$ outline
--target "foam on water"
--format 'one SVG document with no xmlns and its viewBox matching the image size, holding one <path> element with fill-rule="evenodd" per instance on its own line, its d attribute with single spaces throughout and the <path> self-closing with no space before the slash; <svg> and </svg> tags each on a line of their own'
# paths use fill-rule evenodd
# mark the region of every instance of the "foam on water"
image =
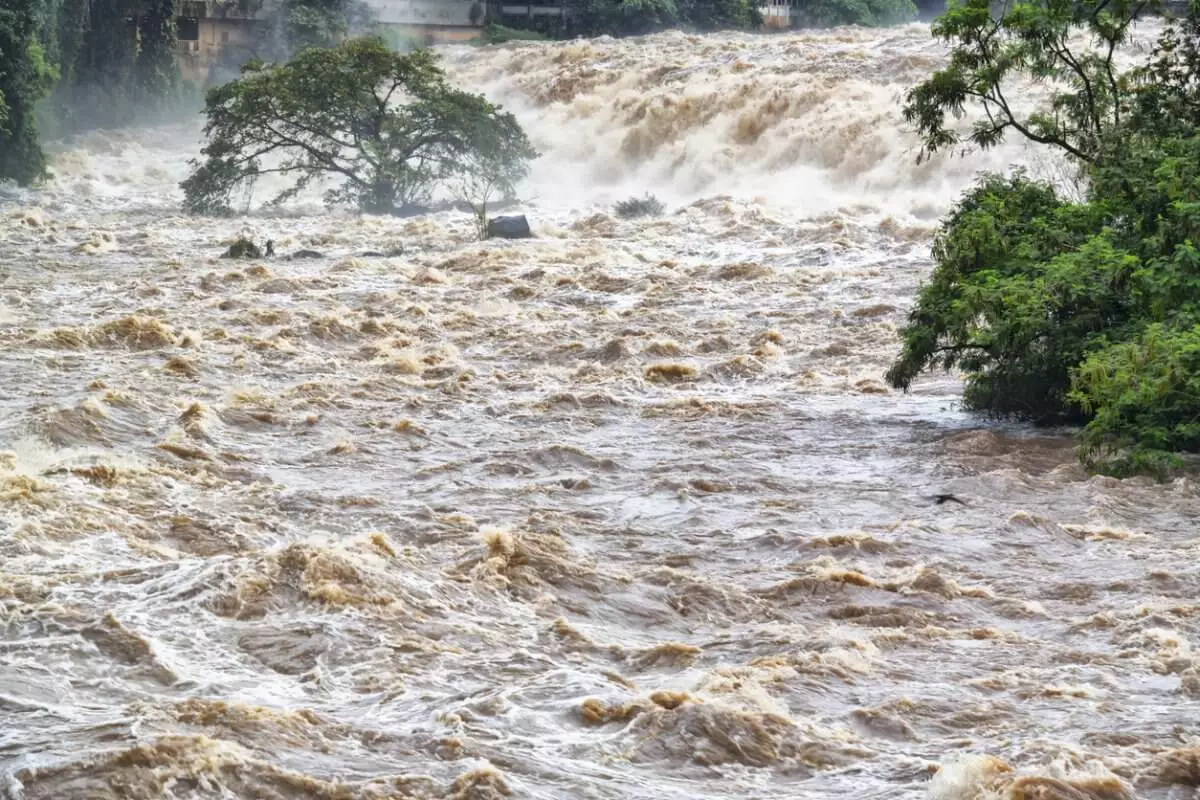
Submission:
<svg viewBox="0 0 1200 800">
<path fill-rule="evenodd" d="M 464 213 L 405 220 L 324 211 L 314 202 L 226 221 L 181 217 L 177 184 L 198 147 L 196 127 L 96 133 L 55 147 L 54 180 L 42 190 L 6 193 L 0 207 L 0 526 L 0 791 L 14 798 L 658 798 L 770 797 L 1103 800 L 1184 797 L 1200 773 L 1192 735 L 1200 698 L 1194 484 L 1089 478 L 1076 467 L 1069 437 L 978 420 L 960 412 L 955 377 L 933 376 L 902 396 L 882 382 L 910 302 L 926 273 L 933 225 L 976 172 L 1038 159 L 1014 143 L 973 158 L 914 163 L 916 142 L 898 115 L 903 90 L 945 58 L 922 25 L 773 36 L 664 34 L 645 38 L 445 50 L 454 77 L 512 107 L 544 153 L 525 192 L 537 240 L 477 243 Z M 619 220 L 610 203 L 651 190 L 669 203 L 663 218 Z M 274 240 L 280 257 L 238 263 L 218 257 L 238 234 Z M 298 249 L 320 250 L 320 259 L 287 260 Z M 967 505 L 931 502 L 952 491 Z"/>
</svg>

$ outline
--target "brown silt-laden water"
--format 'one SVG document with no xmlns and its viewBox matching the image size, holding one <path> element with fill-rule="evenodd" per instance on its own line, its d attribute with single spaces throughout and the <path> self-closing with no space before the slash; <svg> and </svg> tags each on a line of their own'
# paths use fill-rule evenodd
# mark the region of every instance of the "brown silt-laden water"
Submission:
<svg viewBox="0 0 1200 800">
<path fill-rule="evenodd" d="M 536 240 L 478 243 L 465 213 L 406 220 L 327 211 L 313 204 L 226 221 L 181 217 L 177 184 L 198 146 L 194 128 L 93 134 L 59 148 L 47 188 L 2 196 L 0 227 L 0 793 L 11 798 L 524 798 L 553 799 L 930 798 L 937 800 L 1184 800 L 1200 785 L 1200 570 L 1196 483 L 1090 478 L 1077 467 L 1070 435 L 983 421 L 960 411 L 957 378 L 934 375 L 903 396 L 881 381 L 920 280 L 937 220 L 980 169 L 1052 168 L 1016 144 L 982 155 L 915 165 L 916 143 L 898 116 L 902 92 L 944 59 L 925 26 L 768 37 L 666 34 L 642 39 L 446 50 L 451 75 L 512 108 L 544 154 L 525 193 Z M 662 218 L 617 220 L 612 202 L 652 190 L 669 206 Z M 240 233 L 276 242 L 277 258 L 233 262 L 218 257 Z"/>
</svg>

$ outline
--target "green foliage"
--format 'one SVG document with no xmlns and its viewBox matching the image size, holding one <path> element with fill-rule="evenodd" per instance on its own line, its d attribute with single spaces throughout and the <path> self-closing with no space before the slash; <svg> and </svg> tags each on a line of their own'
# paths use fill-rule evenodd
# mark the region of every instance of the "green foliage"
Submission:
<svg viewBox="0 0 1200 800">
<path fill-rule="evenodd" d="M 800 28 L 825 28 L 846 25 L 859 25 L 873 27 L 901 24 L 917 18 L 918 10 L 912 0 L 803 0 L 795 9 L 795 21 Z"/>
<path fill-rule="evenodd" d="M 370 16 L 364 3 L 347 0 L 282 0 L 278 20 L 281 30 L 272 32 L 275 37 L 283 36 L 275 41 L 284 49 L 268 54 L 271 59 L 289 55 L 313 47 L 332 47 L 346 38 L 354 29 L 365 25 Z"/>
<path fill-rule="evenodd" d="M 181 79 L 176 59 L 176 45 L 175 0 L 151 0 L 138 23 L 139 48 L 135 65 L 135 100 L 142 109 L 169 106 L 179 98 Z"/>
<path fill-rule="evenodd" d="M 1070 384 L 1069 368 L 1078 362 L 1091 336 L 1121 322 L 1122 304 L 1112 291 L 1136 267 L 1136 258 L 1113 246 L 1101 208 L 1059 201 L 1051 188 L 1017 175 L 1008 179 L 990 175 L 961 201 L 945 222 L 932 250 L 936 266 L 902 334 L 903 350 L 887 376 L 893 386 L 906 389 L 921 370 L 959 368 L 969 373 L 963 399 L 968 407 L 995 415 L 1012 415 L 1049 423 L 1073 416 L 1065 400 Z"/>
<path fill-rule="evenodd" d="M 589 35 L 603 35 L 622 36 L 646 34 L 676 26 L 681 22 L 680 9 L 675 0 L 584 0 L 578 11 L 576 24 Z"/>
<path fill-rule="evenodd" d="M 436 189 L 468 176 L 482 176 L 499 192 L 510 194 L 536 154 L 514 118 L 481 97 L 449 87 L 430 50 L 419 50 L 404 54 L 393 53 L 378 37 L 347 40 L 334 49 L 307 49 L 291 61 L 280 65 L 248 64 L 240 78 L 208 92 L 205 159 L 183 183 L 186 209 L 196 213 L 226 213 L 235 190 L 249 187 L 263 174 L 281 174 L 295 180 L 271 201 L 278 204 L 295 196 L 314 180 L 330 178 L 341 182 L 324 193 L 327 203 L 350 203 L 367 212 L 390 213 L 400 206 L 427 203 Z"/>
<path fill-rule="evenodd" d="M 20 185 L 28 185 L 41 178 L 45 171 L 45 158 L 39 144 L 34 105 L 47 93 L 56 78 L 54 67 L 45 58 L 44 50 L 35 38 L 37 29 L 36 0 L 9 0 L 0 10 L 0 181 L 14 181 Z"/>
<path fill-rule="evenodd" d="M 887 378 L 894 386 L 906 389 L 921 371 L 938 368 L 966 371 L 965 406 L 991 414 L 1022 417 L 1041 422 L 1084 421 L 1080 458 L 1089 468 L 1123 475 L 1142 471 L 1162 476 L 1180 463 L 1176 451 L 1200 451 L 1200 335 L 1200 139 L 1200 20 L 1196 11 L 1166 30 L 1143 66 L 1116 74 L 1107 53 L 1077 55 L 1069 50 L 1071 26 L 1107 31 L 1110 47 L 1119 42 L 1129 19 L 1104 15 L 1138 13 L 1138 8 L 1110 5 L 1083 20 L 1032 26 L 1046 37 L 1008 43 L 1018 49 L 1001 59 L 1004 75 L 1061 78 L 1060 65 L 1080 64 L 1077 83 L 1066 79 L 1047 115 L 1022 122 L 995 109 L 1003 99 L 989 79 L 972 78 L 984 91 L 963 96 L 957 109 L 984 107 L 987 131 L 976 125 L 973 142 L 988 147 L 1009 129 L 1062 150 L 1079 164 L 1087 184 L 1084 202 L 1066 203 L 1050 187 L 1024 178 L 987 176 L 946 217 L 932 249 L 935 267 L 902 332 L 902 349 Z M 913 115 L 929 152 L 953 141 L 931 109 L 951 95 L 928 94 L 909 103 L 934 102 Z M 942 91 L 955 83 L 940 73 L 913 92 Z M 1015 7 L 1008 12 L 1020 20 L 1043 20 L 1042 10 Z M 1032 43 L 1054 52 L 1041 59 L 1022 49 Z M 1106 75 L 1107 91 L 1083 76 Z M 951 63 L 977 63 L 956 49 Z M 1000 44 L 1012 32 L 991 28 Z"/>
<path fill-rule="evenodd" d="M 58 67 L 61 77 L 47 104 L 45 117 L 56 133 L 65 134 L 97 126 L 121 127 L 154 119 L 162 112 L 176 109 L 183 100 L 182 83 L 176 60 L 175 0 L 41 0 L 42 12 L 39 37 Z"/>
<path fill-rule="evenodd" d="M 477 44 L 484 45 L 500 44 L 510 41 L 543 41 L 547 39 L 545 35 L 536 31 L 516 29 L 493 23 L 489 23 L 482 28 L 479 36 L 473 42 Z"/>
<path fill-rule="evenodd" d="M 688 27 L 703 31 L 710 31 L 728 29 L 754 29 L 762 25 L 763 19 L 759 4 L 753 0 L 679 0 L 679 14 Z M 884 2 L 906 2 L 909 0 L 880 0 Z"/>
<path fill-rule="evenodd" d="M 1103 139 L 1121 124 L 1123 99 L 1129 88 L 1114 63 L 1118 46 L 1127 40 L 1134 18 L 1154 7 L 1156 0 L 1044 0 L 1006 4 L 999 15 L 993 15 L 990 0 L 963 0 L 954 4 L 932 24 L 933 35 L 951 45 L 950 63 L 907 93 L 904 118 L 917 126 L 925 155 L 960 144 L 965 137 L 952 125 L 970 107 L 981 115 L 964 139 L 970 144 L 984 149 L 998 144 L 1012 130 L 1032 141 L 1054 146 L 1082 163 L 1095 162 Z M 1021 77 L 1056 86 L 1045 109 L 1023 115 L 1013 108 L 1012 80 Z M 1086 47 L 1073 38 L 1081 31 L 1086 35 Z"/>
<path fill-rule="evenodd" d="M 1082 460 L 1090 467 L 1118 475 L 1147 472 L 1161 476 L 1182 463 L 1175 451 L 1200 451 L 1200 325 L 1174 329 L 1155 322 L 1145 327 L 1135 339 L 1097 347 L 1074 372 L 1071 399 L 1092 416 L 1083 432 Z"/>
<path fill-rule="evenodd" d="M 642 217 L 660 216 L 664 211 L 664 205 L 654 195 L 648 194 L 640 198 L 635 197 L 616 203 L 614 210 L 618 217 L 626 219 Z"/>
</svg>

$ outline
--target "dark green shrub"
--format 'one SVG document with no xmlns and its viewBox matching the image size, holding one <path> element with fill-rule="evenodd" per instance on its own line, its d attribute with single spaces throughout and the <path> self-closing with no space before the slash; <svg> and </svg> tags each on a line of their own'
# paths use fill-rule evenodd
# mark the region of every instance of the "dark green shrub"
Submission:
<svg viewBox="0 0 1200 800">
<path fill-rule="evenodd" d="M 616 203 L 614 209 L 616 215 L 621 218 L 628 219 L 642 217 L 660 216 L 665 210 L 664 206 L 654 195 L 648 194 L 640 198 L 632 198 Z"/>
</svg>

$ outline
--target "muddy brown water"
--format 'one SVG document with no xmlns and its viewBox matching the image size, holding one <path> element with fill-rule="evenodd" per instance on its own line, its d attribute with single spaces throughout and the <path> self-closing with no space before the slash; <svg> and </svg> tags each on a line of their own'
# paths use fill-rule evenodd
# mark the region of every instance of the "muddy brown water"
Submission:
<svg viewBox="0 0 1200 800">
<path fill-rule="evenodd" d="M 176 185 L 197 145 L 194 127 L 96 133 L 57 147 L 49 186 L 3 195 L 0 253 L 0 793 L 12 798 L 894 798 L 1068 800 L 1195 797 L 1200 775 L 1197 485 L 1088 477 L 1076 467 L 1069 435 L 983 422 L 960 411 L 957 378 L 935 375 L 904 396 L 881 382 L 907 309 L 929 267 L 928 244 L 937 219 L 978 169 L 1042 163 L 1021 147 L 920 166 L 897 109 L 904 90 L 944 58 L 925 27 L 766 37 L 720 35 L 446 50 L 452 74 L 512 107 L 545 154 L 525 190 L 537 240 L 475 243 L 465 214 L 398 220 L 328 212 L 311 203 L 219 222 L 180 216 Z M 233 262 L 217 257 L 239 232 L 324 257 Z M 661 219 L 616 220 L 611 202 L 649 189 L 668 202 Z"/>
</svg>

